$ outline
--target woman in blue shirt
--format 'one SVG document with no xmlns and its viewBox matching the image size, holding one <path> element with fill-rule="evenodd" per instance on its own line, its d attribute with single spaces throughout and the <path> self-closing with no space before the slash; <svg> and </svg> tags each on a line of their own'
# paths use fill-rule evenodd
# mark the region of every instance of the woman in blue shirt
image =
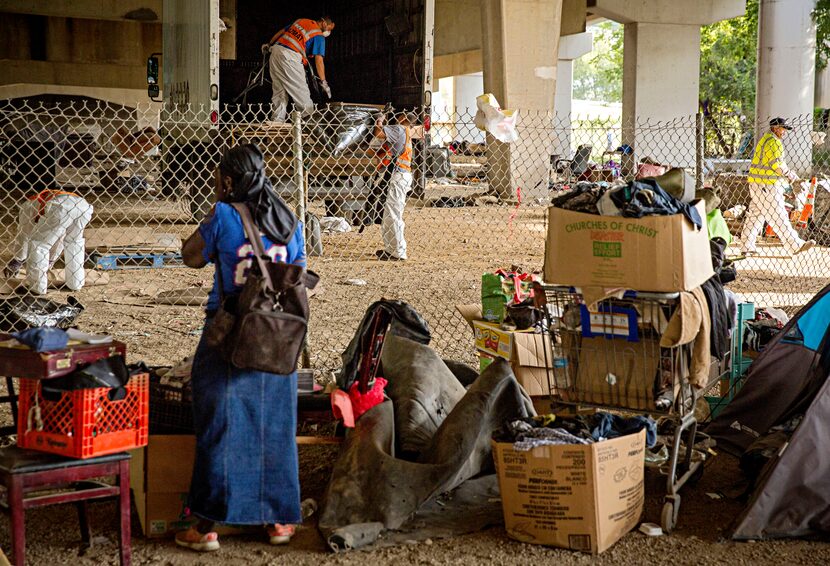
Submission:
<svg viewBox="0 0 830 566">
<path fill-rule="evenodd" d="M 192 374 L 194 424 L 197 438 L 196 455 L 189 497 L 190 511 L 200 519 L 198 525 L 176 535 L 176 543 L 200 552 L 219 549 L 218 535 L 212 530 L 215 522 L 242 525 L 265 525 L 271 544 L 286 544 L 294 533 L 294 524 L 301 522 L 297 451 L 295 439 L 297 374 L 279 375 L 235 367 L 206 345 L 203 334 L 194 358 Z M 183 245 L 182 256 L 186 266 L 200 268 L 214 262 L 215 275 L 206 310 L 206 328 L 210 325 L 221 300 L 220 289 L 227 297 L 240 293 L 253 262 L 253 249 L 245 235 L 240 216 L 229 203 L 244 202 L 250 209 L 261 234 L 263 247 L 272 260 L 305 266 L 303 227 L 294 214 L 273 190 L 264 170 L 263 154 L 256 145 L 235 146 L 226 151 L 216 171 L 216 203 L 211 213 Z"/>
</svg>

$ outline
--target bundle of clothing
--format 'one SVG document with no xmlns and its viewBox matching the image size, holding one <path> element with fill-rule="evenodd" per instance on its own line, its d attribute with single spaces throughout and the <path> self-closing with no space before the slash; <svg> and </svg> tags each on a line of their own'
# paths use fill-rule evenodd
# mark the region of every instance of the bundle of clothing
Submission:
<svg viewBox="0 0 830 566">
<path fill-rule="evenodd" d="M 726 243 L 721 237 L 710 239 L 710 247 L 714 276 L 692 291 L 680 293 L 680 306 L 675 310 L 661 339 L 660 346 L 664 348 L 674 347 L 692 343 L 692 357 L 689 379 L 690 384 L 698 389 L 706 387 L 709 383 L 712 359 L 723 360 L 730 349 L 731 337 L 737 322 L 737 308 L 740 298 L 724 286 L 736 279 L 737 273 L 733 263 L 725 257 Z M 673 388 L 671 368 L 660 368 L 655 389 L 655 405 L 657 409 L 666 410 L 673 404 L 675 392 Z"/>
<path fill-rule="evenodd" d="M 754 320 L 745 322 L 743 345 L 744 350 L 759 352 L 764 350 L 766 346 L 776 335 L 780 333 L 784 326 L 788 321 L 787 315 L 778 309 L 773 309 L 761 308 L 756 311 Z"/>
<path fill-rule="evenodd" d="M 579 183 L 570 191 L 552 200 L 552 206 L 574 211 L 605 216 L 620 216 L 632 218 L 641 218 L 648 215 L 667 215 L 682 214 L 699 229 L 703 227 L 703 220 L 697 210 L 688 203 L 682 201 L 663 189 L 656 179 L 631 180 L 628 184 L 611 186 L 605 183 Z"/>
<path fill-rule="evenodd" d="M 493 440 L 497 442 L 508 442 L 513 444 L 513 449 L 517 451 L 528 451 L 541 446 L 577 444 L 588 444 L 646 431 L 646 445 L 653 448 L 657 441 L 657 424 L 651 417 L 645 416 L 625 417 L 605 412 L 598 412 L 594 414 L 574 417 L 562 417 L 551 414 L 534 416 L 505 422 L 493 435 Z"/>
</svg>

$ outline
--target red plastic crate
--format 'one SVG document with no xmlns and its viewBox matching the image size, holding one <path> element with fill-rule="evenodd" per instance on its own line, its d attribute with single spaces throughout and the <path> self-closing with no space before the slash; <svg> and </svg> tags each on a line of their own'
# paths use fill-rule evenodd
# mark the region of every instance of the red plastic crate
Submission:
<svg viewBox="0 0 830 566">
<path fill-rule="evenodd" d="M 75 458 L 88 458 L 127 450 L 146 445 L 148 440 L 149 378 L 147 374 L 132 375 L 126 387 L 127 393 L 123 400 L 111 401 L 108 396 L 110 389 L 106 388 L 86 389 L 64 392 L 58 400 L 50 401 L 42 397 L 40 380 L 20 379 L 20 388 L 18 418 L 18 446 Z M 42 426 L 36 426 L 33 417 L 32 430 L 27 431 L 30 410 L 38 404 Z"/>
</svg>

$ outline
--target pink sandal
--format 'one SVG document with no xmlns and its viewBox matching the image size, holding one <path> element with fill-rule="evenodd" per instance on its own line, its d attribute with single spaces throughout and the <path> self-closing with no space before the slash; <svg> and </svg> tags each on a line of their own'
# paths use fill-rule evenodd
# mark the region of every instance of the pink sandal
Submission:
<svg viewBox="0 0 830 566">
<path fill-rule="evenodd" d="M 203 535 L 192 527 L 187 530 L 177 533 L 175 537 L 175 541 L 177 545 L 199 552 L 209 552 L 219 550 L 220 547 L 218 539 L 218 534 L 214 531 Z"/>
<path fill-rule="evenodd" d="M 287 525 L 275 524 L 267 527 L 266 531 L 269 536 L 269 541 L 271 545 L 278 545 L 287 544 L 295 533 L 295 529 L 294 525 Z"/>
</svg>

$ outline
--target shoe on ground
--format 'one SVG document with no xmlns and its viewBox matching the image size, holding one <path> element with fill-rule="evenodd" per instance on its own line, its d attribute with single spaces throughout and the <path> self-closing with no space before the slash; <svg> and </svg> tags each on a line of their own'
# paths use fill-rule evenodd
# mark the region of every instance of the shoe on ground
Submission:
<svg viewBox="0 0 830 566">
<path fill-rule="evenodd" d="M 389 253 L 384 250 L 376 250 L 375 254 L 379 261 L 405 261 L 405 258 L 400 258 Z"/>
<path fill-rule="evenodd" d="M 7 265 L 4 269 L 4 275 L 7 279 L 11 279 L 16 277 L 19 273 L 23 265 L 23 262 L 16 259 L 12 259 Z"/>
<path fill-rule="evenodd" d="M 816 243 L 815 240 L 810 239 L 804 242 L 800 248 L 796 251 L 794 255 L 797 254 L 807 251 L 813 247 Z"/>
<path fill-rule="evenodd" d="M 190 529 L 177 533 L 175 537 L 175 541 L 177 545 L 199 552 L 210 552 L 218 550 L 220 547 L 218 539 L 218 535 L 215 531 L 204 534 L 199 533 L 196 529 L 191 527 Z"/>
<path fill-rule="evenodd" d="M 266 531 L 269 537 L 269 543 L 272 545 L 281 545 L 288 544 L 291 538 L 295 533 L 295 527 L 292 525 L 287 525 L 275 524 L 267 527 Z"/>
</svg>

